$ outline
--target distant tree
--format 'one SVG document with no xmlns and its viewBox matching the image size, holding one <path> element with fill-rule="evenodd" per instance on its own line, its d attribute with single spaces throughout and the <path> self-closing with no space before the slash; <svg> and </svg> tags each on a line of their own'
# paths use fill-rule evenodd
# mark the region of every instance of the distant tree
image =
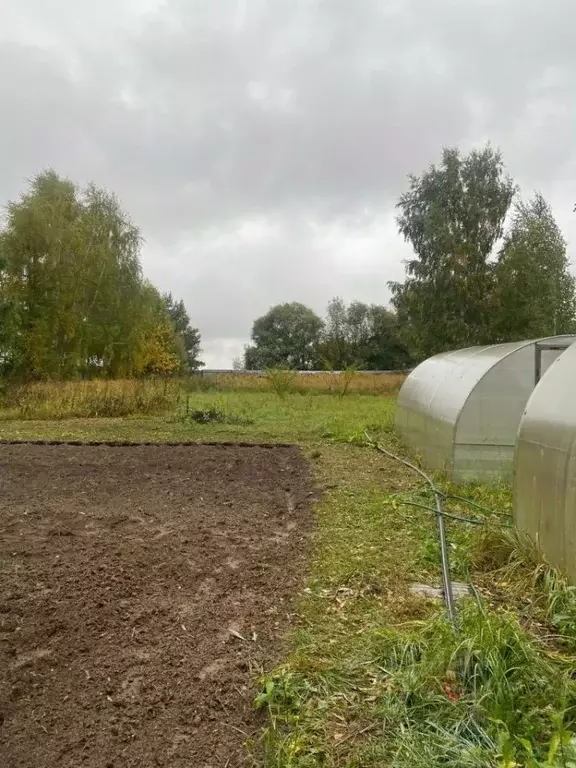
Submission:
<svg viewBox="0 0 576 768">
<path fill-rule="evenodd" d="M 144 281 L 140 290 L 138 313 L 139 318 L 138 327 L 138 340 L 133 359 L 133 365 L 132 374 L 137 375 L 155 375 L 168 376 L 178 373 L 181 369 L 183 354 L 182 342 L 173 325 L 163 297 L 157 289 L 149 281 Z"/>
<path fill-rule="evenodd" d="M 333 370 L 342 370 L 346 367 L 357 363 L 354 349 L 351 344 L 349 329 L 347 308 L 342 298 L 336 296 L 328 303 L 326 319 L 318 346 L 318 357 L 322 365 Z"/>
<path fill-rule="evenodd" d="M 242 357 L 234 357 L 232 363 L 232 370 L 237 371 L 244 370 L 244 361 Z"/>
<path fill-rule="evenodd" d="M 253 344 L 245 349 L 245 368 L 253 370 L 276 366 L 283 366 L 299 370 L 313 370 L 317 357 L 317 347 L 323 325 L 322 321 L 311 309 L 300 303 L 294 302 L 274 306 L 264 315 L 254 322 L 251 336 Z"/>
<path fill-rule="evenodd" d="M 188 313 L 182 300 L 175 301 L 171 293 L 167 293 L 163 297 L 169 316 L 176 332 L 181 340 L 183 352 L 183 366 L 186 372 L 191 372 L 197 370 L 205 364 L 198 359 L 201 353 L 201 338 L 199 330 L 192 327 Z"/>
<path fill-rule="evenodd" d="M 410 363 L 410 356 L 399 338 L 395 314 L 383 306 L 366 304 L 355 300 L 347 308 L 342 298 L 336 297 L 328 304 L 327 317 L 319 346 L 319 357 L 324 366 L 338 371 L 350 366 L 357 366 L 364 369 L 385 370 L 407 367 Z"/>
<path fill-rule="evenodd" d="M 170 323 L 158 293 L 143 280 L 140 261 L 141 235 L 113 195 L 92 185 L 83 190 L 50 170 L 36 176 L 18 201 L 9 203 L 0 236 L 0 365 L 3 376 L 24 379 L 73 378 L 82 375 L 129 376 L 143 372 L 145 334 L 150 334 L 150 317 L 161 325 Z M 176 334 L 159 334 L 156 342 L 170 355 Z"/>
<path fill-rule="evenodd" d="M 369 332 L 360 348 L 360 352 L 364 368 L 368 370 L 396 370 L 411 367 L 413 360 L 399 333 L 396 315 L 384 307 L 377 305 L 371 305 L 367 314 Z"/>
<path fill-rule="evenodd" d="M 575 332 L 576 313 L 575 280 L 569 270 L 569 263 L 566 253 L 566 242 L 554 218 L 550 207 L 540 193 L 527 203 L 518 202 L 496 264 L 496 284 L 493 303 L 494 331 L 495 338 L 502 341 L 532 338 L 563 333 Z"/>
<path fill-rule="evenodd" d="M 432 166 L 420 176 L 410 176 L 410 189 L 400 198 L 398 224 L 401 234 L 414 248 L 414 257 L 407 262 L 407 277 L 404 283 L 391 283 L 392 300 L 405 341 L 418 360 L 440 351 L 490 341 L 492 334 L 490 300 L 493 288 L 494 270 L 490 257 L 498 240 L 502 237 L 504 222 L 515 192 L 515 185 L 505 173 L 501 156 L 489 146 L 464 156 L 456 149 L 444 149 L 441 166 Z"/>
</svg>

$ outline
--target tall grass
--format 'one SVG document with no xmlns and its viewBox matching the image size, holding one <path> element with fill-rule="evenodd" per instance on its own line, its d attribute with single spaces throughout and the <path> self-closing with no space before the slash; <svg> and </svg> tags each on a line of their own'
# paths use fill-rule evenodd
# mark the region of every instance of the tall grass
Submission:
<svg viewBox="0 0 576 768">
<path fill-rule="evenodd" d="M 165 379 L 148 379 L 146 380 L 100 380 L 68 382 L 47 382 L 26 384 L 9 389 L 4 395 L 0 419 L 39 420 L 56 420 L 70 418 L 118 417 L 158 413 L 176 407 L 181 387 L 177 381 Z"/>
<path fill-rule="evenodd" d="M 293 370 L 282 368 L 268 368 L 265 372 L 265 376 L 272 389 L 280 398 L 284 398 L 293 391 L 294 383 L 297 373 Z"/>
<path fill-rule="evenodd" d="M 381 373 L 348 370 L 341 372 L 320 372 L 306 373 L 294 371 L 290 391 L 313 394 L 334 394 L 341 397 L 346 394 L 389 395 L 398 391 L 406 377 L 404 373 Z M 252 391 L 270 391 L 274 389 L 273 384 L 267 372 L 258 373 L 226 372 L 224 373 L 197 373 L 185 382 L 188 390 Z"/>
<path fill-rule="evenodd" d="M 557 634 L 557 640 L 566 646 L 572 653 L 576 652 L 576 586 L 569 583 L 564 574 L 551 567 L 534 541 L 525 533 L 515 528 L 507 529 L 487 527 L 477 541 L 473 553 L 473 565 L 487 573 L 505 594 L 509 602 L 521 602 L 524 615 Z"/>
<path fill-rule="evenodd" d="M 536 639 L 521 624 L 512 612 L 490 610 L 479 602 L 469 600 L 460 605 L 459 628 L 455 634 L 441 611 L 410 632 L 379 628 L 367 633 L 352 653 L 340 656 L 335 648 L 325 648 L 322 661 L 313 664 L 303 654 L 292 658 L 292 662 L 264 680 L 256 705 L 269 711 L 269 726 L 265 734 L 265 747 L 279 767 L 306 768 L 313 765 L 412 768 L 428 768 L 432 766 L 483 768 L 550 768 L 573 767 L 576 751 L 573 738 L 576 686 L 567 668 L 546 655 Z M 360 737 L 357 744 L 351 743 L 355 734 Z"/>
</svg>

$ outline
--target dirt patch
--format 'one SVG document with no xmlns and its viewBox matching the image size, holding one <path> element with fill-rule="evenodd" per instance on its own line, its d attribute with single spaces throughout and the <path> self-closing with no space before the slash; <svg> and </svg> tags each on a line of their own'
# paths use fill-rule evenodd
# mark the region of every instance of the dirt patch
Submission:
<svg viewBox="0 0 576 768">
<path fill-rule="evenodd" d="M 76 447 L 72 446 L 2 445 L 0 453 L 0 764 L 15 768 L 122 768 L 133 767 L 208 768 L 245 766 L 243 742 L 258 731 L 262 721 L 252 707 L 257 670 L 275 661 L 281 651 L 278 639 L 290 622 L 290 599 L 299 587 L 311 521 L 308 506 L 310 491 L 305 464 L 296 448 L 194 446 Z"/>
</svg>

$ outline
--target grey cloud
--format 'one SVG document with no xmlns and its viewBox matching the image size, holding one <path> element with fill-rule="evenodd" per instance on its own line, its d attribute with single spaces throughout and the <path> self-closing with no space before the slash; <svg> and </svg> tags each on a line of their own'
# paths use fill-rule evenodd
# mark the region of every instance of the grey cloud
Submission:
<svg viewBox="0 0 576 768">
<path fill-rule="evenodd" d="M 82 183 L 91 180 L 115 190 L 150 242 L 144 253 L 146 271 L 161 285 L 183 295 L 216 356 L 247 335 L 251 319 L 276 301 L 298 299 L 320 309 L 331 294 L 386 301 L 386 280 L 400 277 L 405 247 L 399 239 L 383 242 L 381 262 L 373 260 L 361 238 L 375 232 L 393 217 L 393 204 L 405 186 L 405 177 L 436 160 L 443 144 L 471 145 L 489 138 L 502 147 L 510 171 L 529 191 L 536 187 L 569 209 L 576 158 L 574 150 L 576 63 L 572 37 L 576 8 L 569 0 L 526 1 L 376 0 L 220 0 L 100 1 L 82 19 L 71 0 L 47 4 L 40 0 L 8 0 L 0 31 L 0 97 L 2 101 L 0 199 L 16 196 L 24 178 L 49 165 Z M 317 235 L 334 229 L 346 233 L 351 269 L 345 269 Z M 265 221 L 270 231 L 261 239 L 240 236 L 244 221 Z M 576 229 L 561 209 L 570 236 Z"/>
</svg>

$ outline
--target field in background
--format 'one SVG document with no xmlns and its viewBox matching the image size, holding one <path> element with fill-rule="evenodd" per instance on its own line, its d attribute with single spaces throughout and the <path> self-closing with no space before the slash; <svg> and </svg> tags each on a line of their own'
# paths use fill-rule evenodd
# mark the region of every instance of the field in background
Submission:
<svg viewBox="0 0 576 768">
<path fill-rule="evenodd" d="M 14 411 L 0 411 L 0 439 L 24 439 L 160 441 L 217 439 L 253 442 L 286 442 L 331 441 L 360 443 L 364 441 L 364 429 L 370 429 L 379 434 L 389 433 L 393 428 L 394 398 L 351 394 L 342 400 L 332 395 L 319 394 L 307 395 L 294 394 L 281 398 L 270 392 L 208 392 L 178 393 L 176 406 L 162 413 L 149 413 L 123 418 L 105 416 L 73 418 L 69 415 L 56 419 L 47 416 L 51 409 L 63 414 L 63 406 L 52 402 L 42 405 L 35 415 L 29 411 L 27 417 L 16 418 Z"/>
<path fill-rule="evenodd" d="M 55 420 L 70 418 L 120 417 L 132 415 L 158 413 L 176 407 L 182 391 L 182 383 L 173 379 L 143 379 L 141 380 L 99 380 L 64 382 L 40 382 L 27 384 L 10 388 L 5 391 L 0 406 L 0 420 L 22 419 Z"/>
<path fill-rule="evenodd" d="M 390 395 L 398 392 L 406 374 L 381 372 L 303 373 L 279 370 L 266 373 L 223 372 L 201 373 L 182 379 L 169 378 L 118 380 L 98 380 L 63 382 L 35 382 L 5 389 L 0 404 L 0 420 L 58 420 L 70 418 L 101 418 L 151 415 L 176 410 L 193 395 L 222 393 L 233 398 L 235 394 L 269 394 L 277 401 L 289 395 L 328 395 L 334 399 L 359 395 Z"/>
<path fill-rule="evenodd" d="M 295 372 L 291 382 L 291 387 L 294 392 L 340 394 L 344 390 L 351 393 L 378 395 L 395 393 L 399 390 L 407 374 L 399 372 L 350 371 L 352 372 Z M 224 371 L 199 371 L 190 378 L 189 387 L 204 390 L 214 389 L 224 391 L 271 391 L 271 376 L 264 372 Z"/>
</svg>

